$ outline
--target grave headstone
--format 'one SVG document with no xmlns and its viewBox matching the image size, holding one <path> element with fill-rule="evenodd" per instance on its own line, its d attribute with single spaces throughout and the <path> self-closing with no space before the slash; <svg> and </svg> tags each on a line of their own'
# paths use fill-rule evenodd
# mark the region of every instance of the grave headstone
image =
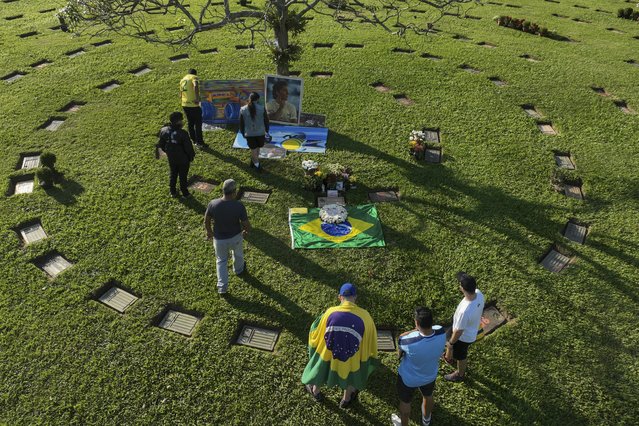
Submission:
<svg viewBox="0 0 639 426">
<path fill-rule="evenodd" d="M 566 183 L 564 186 L 564 193 L 567 197 L 579 200 L 583 200 L 584 196 L 582 190 L 581 185 L 576 184 Z"/>
<path fill-rule="evenodd" d="M 424 153 L 425 154 L 424 158 L 426 162 L 436 164 L 438 164 L 442 162 L 442 150 L 439 146 L 434 148 L 427 148 Z"/>
<path fill-rule="evenodd" d="M 487 42 L 480 42 L 476 44 L 482 47 L 491 49 L 495 49 L 497 46 L 491 43 Z"/>
<path fill-rule="evenodd" d="M 34 188 L 34 174 L 29 174 L 16 177 L 9 179 L 9 189 L 7 193 L 8 196 L 21 194 L 32 193 Z"/>
<path fill-rule="evenodd" d="M 477 69 L 473 68 L 466 64 L 462 64 L 460 67 L 460 69 L 472 74 L 477 74 L 481 73 L 481 71 Z"/>
<path fill-rule="evenodd" d="M 507 322 L 507 318 L 498 310 L 496 306 L 487 306 L 483 311 L 480 321 L 480 325 L 481 329 L 480 332 L 482 338 L 490 334 L 502 325 Z"/>
<path fill-rule="evenodd" d="M 635 111 L 631 108 L 630 108 L 626 102 L 627 101 L 619 100 L 615 100 L 614 103 L 620 111 L 621 111 L 626 114 L 635 114 Z"/>
<path fill-rule="evenodd" d="M 557 131 L 554 128 L 551 123 L 547 122 L 543 123 L 537 123 L 537 125 L 539 129 L 543 134 L 548 135 L 557 135 Z"/>
<path fill-rule="evenodd" d="M 400 93 L 401 94 L 394 94 L 393 96 L 396 101 L 400 104 L 405 106 L 409 106 L 414 105 L 415 102 L 404 94 Z"/>
<path fill-rule="evenodd" d="M 58 117 L 52 117 L 44 123 L 42 124 L 40 128 L 43 129 L 50 131 L 57 131 L 64 122 L 66 118 Z"/>
<path fill-rule="evenodd" d="M 211 48 L 207 49 L 204 49 L 199 51 L 200 54 L 214 54 L 218 53 L 218 49 L 216 48 Z"/>
<path fill-rule="evenodd" d="M 11 83 L 16 81 L 20 79 L 26 75 L 27 74 L 17 71 L 15 71 L 2 77 L 2 80 L 7 83 Z"/>
<path fill-rule="evenodd" d="M 175 332 L 189 337 L 192 336 L 194 330 L 197 324 L 200 320 L 198 317 L 171 309 L 169 309 L 160 321 L 157 327 L 167 330 Z"/>
<path fill-rule="evenodd" d="M 270 329 L 249 325 L 244 325 L 240 331 L 236 341 L 236 344 L 255 348 L 267 351 L 273 351 L 277 342 L 280 332 L 277 330 Z"/>
<path fill-rule="evenodd" d="M 52 62 L 46 59 L 44 59 L 30 65 L 30 67 L 38 69 L 41 69 L 51 64 Z"/>
<path fill-rule="evenodd" d="M 340 205 L 342 206 L 346 206 L 346 203 L 344 197 L 325 197 L 321 196 L 323 197 L 317 197 L 317 207 L 320 208 L 324 207 L 325 205 L 334 204 Z"/>
<path fill-rule="evenodd" d="M 556 247 L 553 246 L 543 259 L 541 262 L 541 265 L 550 272 L 557 273 L 564 269 L 571 262 L 571 258 L 563 254 L 556 250 Z"/>
<path fill-rule="evenodd" d="M 541 113 L 537 110 L 535 106 L 530 104 L 524 104 L 526 105 L 522 105 L 522 108 L 527 115 L 533 118 L 539 119 L 543 117 Z"/>
<path fill-rule="evenodd" d="M 521 8 L 523 7 L 519 5 L 509 4 L 505 4 L 506 7 L 515 8 Z"/>
<path fill-rule="evenodd" d="M 471 41 L 471 39 L 466 36 L 460 34 L 456 34 L 452 36 L 453 39 L 466 42 L 467 41 Z"/>
<path fill-rule="evenodd" d="M 369 193 L 369 199 L 373 202 L 379 203 L 384 202 L 395 202 L 399 201 L 399 197 L 397 191 L 388 190 L 386 191 L 378 191 Z"/>
<path fill-rule="evenodd" d="M 138 77 L 139 77 L 148 73 L 152 71 L 152 70 L 147 64 L 141 66 L 130 71 L 128 72 L 130 73 Z"/>
<path fill-rule="evenodd" d="M 166 28 L 167 31 L 170 32 L 175 32 L 180 31 L 184 29 L 184 25 L 179 25 L 181 26 L 174 26 Z"/>
<path fill-rule="evenodd" d="M 136 35 L 140 37 L 145 37 L 156 34 L 154 30 L 150 30 L 148 31 L 138 32 Z"/>
<path fill-rule="evenodd" d="M 30 224 L 19 229 L 19 233 L 25 245 L 29 245 L 47 238 L 47 236 L 40 222 Z"/>
<path fill-rule="evenodd" d="M 500 77 L 490 77 L 489 80 L 494 84 L 499 87 L 502 87 L 507 86 L 507 83 L 499 78 Z"/>
<path fill-rule="evenodd" d="M 610 27 L 605 29 L 613 33 L 618 34 L 624 34 L 624 32 L 620 30 Z"/>
<path fill-rule="evenodd" d="M 520 56 L 520 57 L 530 62 L 536 63 L 541 61 L 540 60 L 527 54 L 524 54 Z"/>
<path fill-rule="evenodd" d="M 36 31 L 32 31 L 24 33 L 18 35 L 19 38 L 26 38 L 34 36 L 40 34 Z"/>
<path fill-rule="evenodd" d="M 347 43 L 345 45 L 346 48 L 357 49 L 365 48 L 363 44 Z"/>
<path fill-rule="evenodd" d="M 424 53 L 420 55 L 422 56 L 420 57 L 434 61 L 438 61 L 442 60 L 442 57 L 440 56 L 435 55 L 427 53 Z"/>
<path fill-rule="evenodd" d="M 36 154 L 25 154 L 21 155 L 21 160 L 20 169 L 25 170 L 33 169 L 36 168 L 40 167 L 40 154 L 34 153 Z"/>
<path fill-rule="evenodd" d="M 563 234 L 568 240 L 575 242 L 579 244 L 584 244 L 588 230 L 587 226 L 579 224 L 571 220 L 566 225 Z"/>
<path fill-rule="evenodd" d="M 85 104 L 86 106 L 86 102 L 78 101 L 72 101 L 60 109 L 59 108 L 58 112 L 71 113 L 75 113 L 79 111 Z"/>
<path fill-rule="evenodd" d="M 591 86 L 591 89 L 597 94 L 601 96 L 608 97 L 610 94 L 606 92 L 606 91 L 603 87 Z"/>
<path fill-rule="evenodd" d="M 112 40 L 104 40 L 102 41 L 101 41 L 93 43 L 91 44 L 95 47 L 100 47 L 109 45 L 113 44 Z"/>
<path fill-rule="evenodd" d="M 188 54 L 181 54 L 179 55 L 174 55 L 176 56 L 169 57 L 169 60 L 174 63 L 177 62 L 190 59 Z"/>
<path fill-rule="evenodd" d="M 39 13 L 44 14 L 42 13 L 47 13 L 52 12 L 56 10 L 55 8 L 47 8 L 49 9 L 40 10 Z"/>
<path fill-rule="evenodd" d="M 240 200 L 247 202 L 257 203 L 261 204 L 265 204 L 268 200 L 270 193 L 266 192 L 250 191 L 242 191 L 240 196 Z"/>
<path fill-rule="evenodd" d="M 112 80 L 112 81 L 107 82 L 97 87 L 104 92 L 109 92 L 119 87 L 120 87 L 120 83 L 116 80 Z"/>
<path fill-rule="evenodd" d="M 334 45 L 334 43 L 314 43 L 313 46 L 315 49 L 322 48 L 332 48 Z"/>
<path fill-rule="evenodd" d="M 412 54 L 413 53 L 416 51 L 411 49 L 399 48 L 396 47 L 391 50 L 394 54 L 395 53 Z"/>
<path fill-rule="evenodd" d="M 236 50 L 250 50 L 254 49 L 254 45 L 237 45 L 235 46 Z"/>
<path fill-rule="evenodd" d="M 18 15 L 16 15 L 5 17 L 4 19 L 8 21 L 19 19 L 24 17 L 23 13 Z"/>
<path fill-rule="evenodd" d="M 371 86 L 376 90 L 381 93 L 387 93 L 391 91 L 392 90 L 381 82 L 376 82 L 371 84 Z"/>
<path fill-rule="evenodd" d="M 329 71 L 323 72 L 321 72 L 315 71 L 310 74 L 312 77 L 321 78 L 329 78 L 333 76 L 333 72 L 327 72 Z"/>
<path fill-rule="evenodd" d="M 555 161 L 557 166 L 560 168 L 566 169 L 573 170 L 576 168 L 571 156 L 569 152 L 558 152 L 554 154 Z"/>
<path fill-rule="evenodd" d="M 194 190 L 199 192 L 208 193 L 212 192 L 215 188 L 216 184 L 207 181 L 195 180 L 189 187 L 189 189 Z"/>
<path fill-rule="evenodd" d="M 378 350 L 386 352 L 394 352 L 396 349 L 396 345 L 394 336 L 392 330 L 381 328 L 377 328 L 377 336 Z"/>
<path fill-rule="evenodd" d="M 132 294 L 114 285 L 113 285 L 104 292 L 98 299 L 98 301 L 115 310 L 120 313 L 123 313 L 133 305 L 139 298 Z"/>
<path fill-rule="evenodd" d="M 70 58 L 74 58 L 84 54 L 87 52 L 83 49 L 85 48 L 80 48 L 70 51 L 66 52 L 65 55 Z"/>
<path fill-rule="evenodd" d="M 626 60 L 625 62 L 635 67 L 639 67 L 639 62 L 638 62 L 634 60 Z"/>
<path fill-rule="evenodd" d="M 46 273 L 49 277 L 54 278 L 64 271 L 74 265 L 66 259 L 60 254 L 56 252 L 52 252 L 45 256 L 34 261 L 35 265 Z"/>
</svg>

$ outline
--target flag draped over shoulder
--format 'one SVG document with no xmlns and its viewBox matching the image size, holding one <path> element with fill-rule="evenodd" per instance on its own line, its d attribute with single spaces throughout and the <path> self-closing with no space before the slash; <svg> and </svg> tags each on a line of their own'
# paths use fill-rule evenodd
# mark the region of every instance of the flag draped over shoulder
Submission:
<svg viewBox="0 0 639 426">
<path fill-rule="evenodd" d="M 369 377 L 379 363 L 377 356 L 377 332 L 374 322 L 367 311 L 348 301 L 344 301 L 341 305 L 329 309 L 314 321 L 310 329 L 308 345 L 309 355 L 309 361 L 302 375 L 303 384 L 325 385 L 332 386 L 337 385 L 344 389 L 349 385 L 359 389 L 365 389 Z"/>
<path fill-rule="evenodd" d="M 384 247 L 385 243 L 382 228 L 376 207 L 372 204 L 353 206 L 346 206 L 348 217 L 347 221 L 339 224 L 333 224 L 323 223 L 319 216 L 320 208 L 297 208 L 289 210 L 289 222 L 292 240 L 292 247 L 297 249 L 301 248 L 310 249 L 337 248 Z"/>
</svg>

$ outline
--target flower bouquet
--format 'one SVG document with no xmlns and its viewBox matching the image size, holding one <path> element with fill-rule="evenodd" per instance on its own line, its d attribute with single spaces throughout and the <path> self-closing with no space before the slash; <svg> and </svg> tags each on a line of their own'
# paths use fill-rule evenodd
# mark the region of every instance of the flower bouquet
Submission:
<svg viewBox="0 0 639 426">
<path fill-rule="evenodd" d="M 322 185 L 323 177 L 322 173 L 320 169 L 319 163 L 313 160 L 303 160 L 302 163 L 302 168 L 305 172 L 304 179 L 304 188 L 310 191 L 318 192 L 322 190 Z"/>
<path fill-rule="evenodd" d="M 420 131 L 414 130 L 410 132 L 408 147 L 409 145 L 409 153 L 418 160 L 423 160 L 425 155 L 427 136 L 425 131 Z"/>
<path fill-rule="evenodd" d="M 351 169 L 338 163 L 333 163 L 331 164 L 327 164 L 321 172 L 323 176 L 323 182 L 327 190 L 333 190 L 344 191 L 350 189 L 357 179 L 353 175 Z"/>
<path fill-rule="evenodd" d="M 307 175 L 313 175 L 319 168 L 319 164 L 317 161 L 311 160 L 306 160 L 302 161 L 302 167 L 305 171 Z"/>
</svg>

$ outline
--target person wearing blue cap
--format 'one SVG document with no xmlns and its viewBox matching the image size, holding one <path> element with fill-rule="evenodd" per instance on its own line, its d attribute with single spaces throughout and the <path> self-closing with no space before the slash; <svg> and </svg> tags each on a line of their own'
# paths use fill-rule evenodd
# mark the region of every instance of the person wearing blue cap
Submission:
<svg viewBox="0 0 639 426">
<path fill-rule="evenodd" d="M 309 361 L 302 375 L 302 381 L 306 390 L 318 403 L 324 399 L 319 389 L 323 385 L 332 386 L 337 385 L 345 391 L 339 404 L 340 408 L 346 408 L 357 399 L 359 391 L 365 388 L 369 377 L 379 363 L 377 356 L 377 333 L 375 325 L 369 313 L 356 305 L 357 290 L 354 284 L 346 283 L 341 286 L 339 294 L 340 305 L 330 308 L 316 319 L 311 326 L 308 339 Z"/>
</svg>

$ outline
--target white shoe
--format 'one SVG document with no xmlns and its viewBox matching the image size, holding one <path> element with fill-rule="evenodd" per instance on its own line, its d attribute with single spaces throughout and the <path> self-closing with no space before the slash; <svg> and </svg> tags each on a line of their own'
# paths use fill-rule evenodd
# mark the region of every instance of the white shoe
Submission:
<svg viewBox="0 0 639 426">
<path fill-rule="evenodd" d="M 397 414 L 393 413 L 391 416 L 391 421 L 393 426 L 401 426 L 401 419 Z"/>
</svg>

